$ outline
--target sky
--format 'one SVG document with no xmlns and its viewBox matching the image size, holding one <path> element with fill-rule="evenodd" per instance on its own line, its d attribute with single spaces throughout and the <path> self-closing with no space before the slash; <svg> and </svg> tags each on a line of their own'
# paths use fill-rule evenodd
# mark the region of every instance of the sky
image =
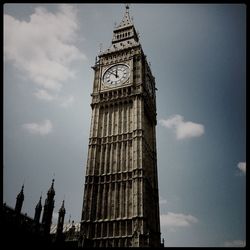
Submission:
<svg viewBox="0 0 250 250">
<path fill-rule="evenodd" d="M 246 5 L 239 4 L 130 4 L 130 12 L 136 29 L 139 33 L 141 46 L 151 65 L 151 69 L 156 81 L 157 93 L 157 157 L 160 205 L 161 236 L 167 247 L 228 246 L 245 246 L 246 242 Z M 22 212 L 34 217 L 35 206 L 41 194 L 43 203 L 53 178 L 55 178 L 55 207 L 52 221 L 56 223 L 59 209 L 64 198 L 66 211 L 65 221 L 73 220 L 79 223 L 82 207 L 85 171 L 91 112 L 91 96 L 94 73 L 91 69 L 99 52 L 108 48 L 111 43 L 113 29 L 121 20 L 125 11 L 125 4 L 4 4 L 4 70 L 3 169 L 3 201 L 14 208 L 16 197 L 24 183 L 24 198 Z"/>
</svg>

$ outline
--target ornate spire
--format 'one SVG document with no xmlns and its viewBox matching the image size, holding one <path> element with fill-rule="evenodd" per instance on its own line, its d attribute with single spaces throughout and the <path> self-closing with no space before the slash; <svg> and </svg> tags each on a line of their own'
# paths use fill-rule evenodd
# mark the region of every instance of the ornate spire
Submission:
<svg viewBox="0 0 250 250">
<path fill-rule="evenodd" d="M 130 18 L 129 11 L 129 6 L 127 3 L 125 7 L 126 9 L 126 10 L 123 18 L 121 22 L 116 28 L 117 29 L 128 27 L 133 25 L 132 19 Z"/>
<path fill-rule="evenodd" d="M 58 215 L 59 213 L 58 218 L 57 229 L 56 236 L 56 240 L 57 242 L 61 242 L 63 239 L 63 231 L 64 219 L 66 211 L 65 212 L 64 203 L 64 199 L 61 206 L 61 208 L 59 210 Z"/>
<path fill-rule="evenodd" d="M 52 217 L 54 206 L 54 195 L 55 197 L 54 182 L 55 181 L 53 178 L 51 186 L 47 193 L 47 197 L 45 201 L 43 214 L 42 221 L 42 228 L 44 235 L 48 236 L 50 232 L 50 228 L 52 221 Z"/>
<path fill-rule="evenodd" d="M 53 178 L 52 183 L 50 189 L 48 191 L 48 195 L 51 194 L 51 195 L 55 194 L 54 185 L 54 181 L 55 181 Z"/>
<path fill-rule="evenodd" d="M 59 213 L 65 213 L 64 200 L 63 200 L 61 208 L 59 209 Z"/>
<path fill-rule="evenodd" d="M 130 14 L 129 13 L 129 4 L 126 4 L 125 9 L 126 7 L 126 13 Z"/>
<path fill-rule="evenodd" d="M 35 210 L 34 221 L 38 224 L 40 220 L 41 210 L 42 212 L 42 206 L 41 202 L 42 196 L 40 196 L 40 199 L 35 208 Z"/>
<path fill-rule="evenodd" d="M 38 203 L 37 202 L 36 209 L 38 209 L 42 208 L 42 206 L 41 201 L 42 197 L 41 195 Z"/>
<path fill-rule="evenodd" d="M 20 192 L 17 196 L 16 199 L 15 211 L 18 213 L 22 212 L 21 211 L 22 206 L 24 199 L 24 195 L 23 191 L 24 187 L 24 183 L 22 186 L 22 188 Z"/>
<path fill-rule="evenodd" d="M 23 183 L 22 188 L 20 192 L 17 197 L 22 197 L 20 198 L 24 197 L 24 193 L 23 192 L 24 188 L 24 184 Z"/>
<path fill-rule="evenodd" d="M 106 54 L 115 52 L 119 50 L 122 50 L 134 47 L 140 45 L 136 29 L 135 28 L 131 16 L 130 18 L 129 9 L 129 5 L 124 6 L 126 7 L 125 13 L 119 25 L 113 30 L 113 34 L 112 43 L 110 47 L 104 51 L 100 51 L 99 57 Z"/>
</svg>

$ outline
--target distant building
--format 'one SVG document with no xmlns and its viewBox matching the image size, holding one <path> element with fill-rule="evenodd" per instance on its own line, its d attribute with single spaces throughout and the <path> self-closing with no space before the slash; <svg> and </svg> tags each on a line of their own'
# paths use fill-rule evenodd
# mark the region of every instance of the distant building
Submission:
<svg viewBox="0 0 250 250">
<path fill-rule="evenodd" d="M 67 245 L 69 246 L 78 247 L 78 241 L 80 233 L 80 223 L 74 223 L 74 221 L 71 222 L 73 223 L 64 223 L 63 228 L 63 237 L 64 245 L 67 246 Z M 54 242 L 56 238 L 56 234 L 58 226 L 56 225 L 52 225 L 51 228 L 50 233 L 53 240 Z"/>
<path fill-rule="evenodd" d="M 34 219 L 21 212 L 24 199 L 24 185 L 22 188 L 16 199 L 16 204 L 14 209 L 3 203 L 1 223 L 3 229 L 2 240 L 3 245 L 11 246 L 16 245 L 24 247 L 58 247 L 56 246 L 65 247 L 77 247 L 80 228 L 80 223 L 78 223 L 64 224 L 64 218 L 66 211 L 64 207 L 64 200 L 59 211 L 58 221 L 57 225 L 51 225 L 54 206 L 54 198 L 55 194 L 54 185 L 54 179 L 50 188 L 47 193 L 47 198 L 46 198 L 43 211 L 42 222 L 40 222 L 40 219 L 42 211 L 42 206 L 41 197 L 35 208 Z"/>
</svg>

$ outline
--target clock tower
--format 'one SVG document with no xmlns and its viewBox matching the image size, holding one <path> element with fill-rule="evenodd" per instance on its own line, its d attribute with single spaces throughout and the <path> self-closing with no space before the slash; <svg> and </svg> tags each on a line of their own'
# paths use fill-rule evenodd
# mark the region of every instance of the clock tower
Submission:
<svg viewBox="0 0 250 250">
<path fill-rule="evenodd" d="M 129 8 L 127 5 L 123 19 L 113 31 L 112 43 L 109 48 L 99 54 L 93 67 L 94 76 L 91 109 L 92 113 L 85 181 L 79 246 L 100 247 L 160 247 L 159 196 L 157 170 L 156 131 L 156 93 L 155 80 L 142 48 L 135 28 L 129 13 Z"/>
</svg>

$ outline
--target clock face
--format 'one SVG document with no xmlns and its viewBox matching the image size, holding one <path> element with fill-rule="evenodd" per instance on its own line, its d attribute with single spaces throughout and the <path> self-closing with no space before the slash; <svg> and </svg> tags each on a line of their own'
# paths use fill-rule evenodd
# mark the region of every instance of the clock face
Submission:
<svg viewBox="0 0 250 250">
<path fill-rule="evenodd" d="M 112 86 L 113 85 L 119 85 L 125 82 L 129 77 L 129 66 L 128 66 L 125 64 L 117 64 L 110 67 L 104 72 L 103 77 L 103 82 L 108 85 Z"/>
</svg>

